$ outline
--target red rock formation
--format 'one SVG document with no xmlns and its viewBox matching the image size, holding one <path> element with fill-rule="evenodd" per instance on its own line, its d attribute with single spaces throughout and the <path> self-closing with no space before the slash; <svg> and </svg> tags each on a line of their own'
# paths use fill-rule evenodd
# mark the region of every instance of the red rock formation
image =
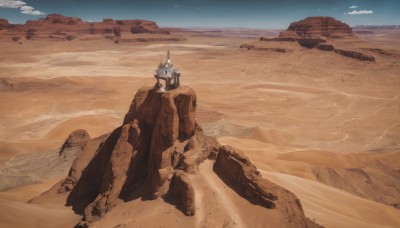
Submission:
<svg viewBox="0 0 400 228">
<path fill-rule="evenodd" d="M 296 41 L 296 39 L 291 37 L 282 37 L 270 38 L 266 38 L 262 37 L 261 36 L 260 41 L 272 41 L 287 42 L 292 42 Z"/>
<path fill-rule="evenodd" d="M 196 95 L 193 90 L 187 87 L 182 86 L 177 89 L 166 92 L 161 92 L 153 88 L 145 88 L 138 91 L 132 103 L 122 126 L 113 131 L 83 172 L 80 179 L 68 197 L 67 204 L 72 206 L 79 213 L 83 213 L 85 222 L 92 222 L 100 218 L 122 199 L 127 200 L 140 196 L 153 198 L 166 196 L 169 188 L 173 187 L 170 194 L 174 195 L 182 181 L 188 186 L 182 188 L 189 188 L 189 184 L 182 175 L 176 174 L 176 183 L 170 184 L 171 178 L 174 174 L 176 169 L 181 169 L 192 173 L 196 172 L 198 164 L 206 159 L 214 151 L 206 147 L 216 144 L 215 140 L 202 135 L 195 121 L 196 101 Z M 179 205 L 186 205 L 180 208 L 187 214 L 195 214 L 194 210 L 179 200 Z M 141 188 L 136 186 L 147 186 L 147 191 L 141 192 Z"/>
<path fill-rule="evenodd" d="M 306 38 L 323 39 L 329 38 L 333 39 L 342 38 L 350 38 L 348 37 L 354 38 L 355 36 L 351 28 L 346 24 L 342 22 L 331 17 L 308 17 L 306 19 L 291 23 L 287 30 L 287 31 L 281 33 L 280 36 L 282 38 L 286 38 L 290 37 L 295 38 Z"/>
<path fill-rule="evenodd" d="M 329 44 L 321 43 L 322 44 L 318 44 L 316 48 L 320 50 L 327 51 L 334 51 L 335 49 L 333 45 Z"/>
<path fill-rule="evenodd" d="M 27 26 L 43 26 L 47 25 L 48 26 L 52 24 L 57 25 L 73 25 L 82 23 L 83 24 L 84 23 L 80 18 L 76 17 L 69 17 L 58 14 L 48 14 L 46 18 L 37 20 L 28 20 L 26 23 Z"/>
<path fill-rule="evenodd" d="M 326 41 L 325 39 L 317 38 L 297 38 L 296 41 L 302 46 L 308 48 L 314 48 L 318 46 L 319 44 L 327 42 Z"/>
<path fill-rule="evenodd" d="M 169 185 L 169 190 L 166 197 L 168 201 L 177 206 L 177 208 L 181 210 L 185 215 L 192 216 L 195 214 L 195 193 L 193 188 L 191 185 L 190 181 L 185 172 L 177 170 L 171 180 L 170 187 Z"/>
<path fill-rule="evenodd" d="M 291 23 L 287 30 L 283 32 L 281 32 L 278 38 L 265 38 L 261 37 L 259 41 L 281 41 L 286 42 L 296 41 L 302 46 L 308 48 L 314 48 L 330 39 L 349 38 L 356 38 L 351 28 L 346 24 L 339 21 L 331 17 L 309 17 L 305 19 L 297 22 Z"/>
<path fill-rule="evenodd" d="M 61 148 L 60 152 L 59 152 L 61 157 L 62 156 L 66 154 L 68 149 L 74 147 L 79 147 L 82 149 L 86 146 L 86 142 L 91 139 L 87 131 L 82 129 L 78 129 L 71 133 L 65 141 Z"/>
<path fill-rule="evenodd" d="M 230 147 L 220 147 L 216 161 L 214 165 L 214 169 L 218 175 L 220 175 L 225 182 L 241 195 L 248 199 L 250 202 L 269 208 L 275 208 L 275 203 L 273 202 L 277 200 L 277 195 L 269 191 L 269 189 L 264 189 L 260 184 L 261 179 L 261 175 L 256 168 L 243 153 Z M 268 184 L 273 185 L 272 182 Z"/>
<path fill-rule="evenodd" d="M 7 29 L 9 27 L 9 23 L 8 20 L 1 18 L 0 19 L 0 30 Z"/>
<path fill-rule="evenodd" d="M 386 49 L 386 50 L 378 48 L 361 48 L 364 50 L 375 53 L 380 54 L 385 56 L 396 57 L 400 57 L 400 53 L 399 51 Z"/>
<path fill-rule="evenodd" d="M 183 86 L 178 89 L 169 91 L 165 93 L 160 92 L 153 89 L 140 90 L 133 102 L 128 113 L 125 117 L 124 124 L 137 120 L 141 129 L 144 129 L 144 134 L 142 140 L 149 150 L 147 168 L 149 176 L 150 186 L 152 190 L 153 198 L 166 193 L 166 182 L 173 169 L 171 162 L 171 155 L 182 153 L 184 147 L 187 143 L 186 141 L 194 136 L 197 126 L 195 119 L 195 113 L 197 106 L 196 99 L 196 95 L 192 89 Z M 184 140 L 184 144 L 179 142 Z"/>
<path fill-rule="evenodd" d="M 257 169 L 243 153 L 228 146 L 219 147 L 219 152 L 215 163 L 214 164 L 214 170 L 221 178 L 225 182 L 239 194 L 248 200 L 252 203 L 268 208 L 278 210 L 286 217 L 285 222 L 290 224 L 285 224 L 285 227 L 322 227 L 305 217 L 303 209 L 299 199 L 291 192 L 263 178 Z"/>
<path fill-rule="evenodd" d="M 87 141 L 84 147 L 77 157 L 74 161 L 68 173 L 68 177 L 64 180 L 63 180 L 57 190 L 58 193 L 68 192 L 73 189 L 80 178 L 84 169 L 85 169 L 94 156 L 98 151 L 99 148 L 104 142 L 108 136 L 107 134 L 101 136 Z"/>
<path fill-rule="evenodd" d="M 362 61 L 375 61 L 375 57 L 371 55 L 370 55 L 355 51 L 352 51 L 340 49 L 336 49 L 335 52 L 344 56 L 352 58 L 355 58 Z"/>
<path fill-rule="evenodd" d="M 17 37 L 24 37 L 28 40 L 37 39 L 64 40 L 72 40 L 78 37 L 88 35 L 94 35 L 103 36 L 107 38 L 117 38 L 123 36 L 124 34 L 151 33 L 168 34 L 170 32 L 160 29 L 156 23 L 152 21 L 140 20 L 122 20 L 104 19 L 103 22 L 85 22 L 76 17 L 69 17 L 58 14 L 49 14 L 46 18 L 37 20 L 28 20 L 24 25 L 9 25 L 7 21 L 3 19 L 0 20 L 0 30 L 8 31 L 1 36 Z"/>
<path fill-rule="evenodd" d="M 283 52 L 288 52 L 292 51 L 290 49 L 282 48 L 273 48 L 261 47 L 257 47 L 253 45 L 245 44 L 244 44 L 240 46 L 240 48 L 249 50 L 262 51 L 266 51 Z"/>
<path fill-rule="evenodd" d="M 67 177 L 56 184 L 50 189 L 39 196 L 34 198 L 29 201 L 31 203 L 36 203 L 41 202 L 42 199 L 50 198 L 55 196 L 58 194 L 69 192 L 73 189 L 80 178 L 84 169 L 86 168 L 89 163 L 98 152 L 99 148 L 102 146 L 109 135 L 107 134 L 101 136 L 93 139 L 89 139 L 86 130 L 77 130 L 70 134 L 66 140 L 64 144 L 70 141 L 69 139 L 76 137 L 74 132 L 80 131 L 81 133 L 85 133 L 87 141 L 81 141 L 77 144 L 74 143 L 72 147 L 66 147 L 60 151 L 60 156 L 70 156 L 71 151 L 77 154 L 75 159 L 68 173 Z"/>
<path fill-rule="evenodd" d="M 290 192 L 262 178 L 254 165 L 240 153 L 226 147 L 221 147 L 214 138 L 203 135 L 201 128 L 196 124 L 195 115 L 197 104 L 196 93 L 189 87 L 181 86 L 176 89 L 163 92 L 153 88 L 142 88 L 136 94 L 125 117 L 123 124 L 112 132 L 104 142 L 99 145 L 97 152 L 82 153 L 78 156 L 84 156 L 82 163 L 78 157 L 70 171 L 69 177 L 63 182 L 53 188 L 63 193 L 73 187 L 67 199 L 67 205 L 71 205 L 76 213 L 83 214 L 83 219 L 79 226 L 85 226 L 105 216 L 107 212 L 120 203 L 141 197 L 147 199 L 162 197 L 168 202 L 174 205 L 185 214 L 190 216 L 196 214 L 195 199 L 195 193 L 188 176 L 199 172 L 198 165 L 208 158 L 216 160 L 215 169 L 219 176 L 241 195 L 251 202 L 271 209 L 274 208 L 280 211 L 282 218 L 299 226 L 317 226 L 305 218 L 299 200 Z"/>
</svg>

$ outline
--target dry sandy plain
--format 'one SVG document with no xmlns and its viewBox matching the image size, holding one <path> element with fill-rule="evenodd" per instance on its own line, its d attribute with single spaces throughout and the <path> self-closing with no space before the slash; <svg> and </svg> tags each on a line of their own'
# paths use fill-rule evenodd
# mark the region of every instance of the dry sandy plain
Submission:
<svg viewBox="0 0 400 228">
<path fill-rule="evenodd" d="M 376 62 L 364 62 L 329 52 L 301 48 L 298 44 L 283 42 L 257 42 L 260 36 L 276 36 L 276 31 L 244 30 L 224 32 L 208 31 L 175 31 L 175 34 L 187 38 L 178 42 L 122 42 L 116 44 L 108 40 L 80 41 L 28 41 L 21 44 L 4 40 L 0 44 L 0 183 L 0 227 L 72 227 L 81 218 L 64 205 L 66 195 L 39 203 L 26 203 L 30 199 L 45 191 L 67 174 L 71 158 L 58 159 L 58 150 L 69 133 L 78 128 L 86 129 L 92 137 L 100 136 L 120 125 L 136 90 L 143 86 L 152 86 L 155 82 L 153 76 L 155 68 L 168 49 L 171 50 L 173 63 L 182 73 L 181 82 L 193 88 L 198 97 L 197 119 L 208 135 L 216 136 L 221 144 L 229 144 L 244 151 L 261 171 L 263 176 L 295 193 L 301 200 L 306 216 L 327 227 L 400 227 L 400 197 L 400 31 L 392 30 L 361 36 L 359 41 L 336 41 L 335 46 L 354 49 L 377 48 L 385 50 L 386 54 L 366 51 L 375 56 Z M 198 176 L 191 176 L 200 205 L 209 205 L 192 217 L 186 217 L 171 205 L 160 202 L 135 200 L 115 209 L 103 219 L 95 223 L 93 227 L 112 227 L 119 224 L 128 227 L 183 227 L 187 226 L 208 227 L 266 227 L 274 225 L 262 218 L 264 209 L 254 206 L 223 185 L 213 172 L 205 172 Z M 285 53 L 239 49 L 240 45 L 246 43 L 291 49 Z M 204 187 L 206 182 L 214 187 Z M 206 161 L 203 167 L 212 165 Z"/>
</svg>

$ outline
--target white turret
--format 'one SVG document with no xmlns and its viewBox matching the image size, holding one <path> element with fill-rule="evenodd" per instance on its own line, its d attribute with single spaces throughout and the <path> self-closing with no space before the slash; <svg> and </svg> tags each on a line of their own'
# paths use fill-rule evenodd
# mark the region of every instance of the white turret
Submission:
<svg viewBox="0 0 400 228">
<path fill-rule="evenodd" d="M 175 88 L 179 87 L 180 82 L 179 81 L 180 74 L 178 70 L 174 69 L 170 56 L 170 51 L 168 50 L 167 54 L 167 58 L 165 62 L 164 63 L 160 63 L 157 70 L 156 71 L 154 76 L 157 80 L 155 87 L 162 87 L 162 85 L 159 80 L 161 80 L 159 79 L 165 80 L 165 88 L 166 90 Z"/>
</svg>

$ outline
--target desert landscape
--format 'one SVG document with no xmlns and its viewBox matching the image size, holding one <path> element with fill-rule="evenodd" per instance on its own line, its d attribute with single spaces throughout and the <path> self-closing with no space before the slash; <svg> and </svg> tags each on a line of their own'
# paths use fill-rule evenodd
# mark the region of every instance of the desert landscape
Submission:
<svg viewBox="0 0 400 228">
<path fill-rule="evenodd" d="M 28 22 L 24 25 L 12 25 L 5 20 L 0 20 L 0 167 L 0 227 L 72 227 L 76 225 L 101 227 L 400 227 L 400 29 L 396 27 L 351 27 L 331 17 L 310 17 L 289 25 L 287 30 L 232 28 L 211 29 L 203 28 L 161 28 L 154 22 L 142 20 L 107 20 L 90 24 L 78 18 L 52 14 L 41 20 Z M 168 49 L 175 67 L 179 69 L 181 86 L 164 93 L 153 91 L 157 66 L 165 61 Z M 131 157 L 138 170 L 157 169 L 158 159 L 171 161 L 164 179 L 147 170 L 141 177 L 140 171 L 132 171 Z M 183 151 L 175 162 L 174 152 L 165 159 L 167 145 L 164 138 L 174 142 L 175 151 Z M 178 113 L 174 117 L 159 115 L 154 123 L 148 119 L 159 109 L 161 113 Z M 157 152 L 154 159 L 143 155 L 154 144 Z M 157 103 L 155 97 L 169 95 L 171 100 Z M 170 118 L 178 118 L 178 124 L 169 126 Z M 161 132 L 150 134 L 146 124 Z M 186 197 L 182 203 L 173 201 L 182 196 Z M 147 188 L 151 188 L 152 198 L 145 194 Z M 166 182 L 154 187 L 154 180 Z M 240 173 L 232 171 L 237 166 Z"/>
</svg>

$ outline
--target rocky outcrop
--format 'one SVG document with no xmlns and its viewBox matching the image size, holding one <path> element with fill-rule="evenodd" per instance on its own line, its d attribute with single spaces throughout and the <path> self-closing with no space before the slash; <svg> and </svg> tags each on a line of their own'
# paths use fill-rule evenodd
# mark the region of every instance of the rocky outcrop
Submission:
<svg viewBox="0 0 400 228">
<path fill-rule="evenodd" d="M 7 29 L 9 27 L 9 23 L 8 20 L 1 18 L 0 19 L 0 30 Z"/>
<path fill-rule="evenodd" d="M 261 37 L 259 41 L 284 42 L 296 42 L 303 47 L 311 49 L 314 48 L 324 51 L 334 51 L 337 53 L 347 57 L 355 58 L 362 61 L 375 61 L 375 56 L 370 55 L 355 51 L 351 51 L 340 49 L 336 49 L 331 43 L 336 39 L 344 39 L 346 38 L 355 39 L 356 37 L 353 31 L 348 25 L 337 20 L 331 17 L 310 17 L 291 24 L 286 31 L 280 33 L 279 37 L 275 38 L 267 38 Z M 252 45 L 245 44 L 240 47 L 249 50 L 258 50 L 263 48 L 256 47 Z M 284 50 L 276 49 L 280 52 L 287 52 Z M 272 49 L 271 47 L 266 49 Z"/>
<path fill-rule="evenodd" d="M 71 133 L 65 141 L 61 148 L 60 152 L 60 156 L 66 156 L 67 151 L 72 148 L 77 147 L 78 147 L 81 149 L 83 149 L 85 147 L 86 143 L 90 138 L 90 137 L 87 131 L 82 129 L 78 129 Z"/>
<path fill-rule="evenodd" d="M 386 50 L 378 48 L 361 48 L 364 50 L 375 53 L 385 56 L 394 57 L 400 57 L 400 52 L 395 50 L 387 50 L 386 48 Z"/>
<path fill-rule="evenodd" d="M 103 37 L 109 39 L 117 40 L 121 37 L 139 33 L 158 34 L 162 34 L 169 35 L 168 31 L 159 28 L 155 22 L 143 20 L 121 20 L 105 19 L 101 22 L 85 22 L 77 17 L 69 17 L 58 14 L 49 14 L 46 18 L 35 20 L 28 20 L 26 24 L 18 25 L 9 25 L 7 21 L 3 19 L 0 19 L 0 30 L 4 30 L 3 37 L 7 37 L 15 39 L 24 37 L 28 40 L 42 39 L 68 41 L 83 37 Z"/>
<path fill-rule="evenodd" d="M 142 138 L 143 144 L 148 152 L 147 170 L 149 179 L 148 178 L 153 197 L 157 197 L 166 193 L 167 178 L 171 173 L 173 168 L 171 161 L 173 161 L 172 156 L 179 157 L 183 154 L 185 147 L 190 139 L 196 142 L 195 132 L 199 129 L 195 120 L 195 112 L 197 108 L 197 100 L 196 95 L 192 89 L 183 86 L 165 93 L 152 89 L 138 91 L 137 98 L 133 102 L 128 113 L 125 117 L 124 124 L 130 123 L 136 120 L 144 131 Z"/>
<path fill-rule="evenodd" d="M 128 200 L 139 197 L 150 198 L 166 197 L 168 191 L 172 197 L 180 188 L 189 189 L 187 182 L 182 174 L 176 174 L 176 170 L 183 170 L 189 173 L 195 173 L 199 164 L 210 156 L 213 152 L 212 145 L 217 144 L 215 140 L 203 135 L 195 120 L 195 113 L 197 106 L 196 94 L 188 87 L 183 86 L 165 93 L 153 88 L 143 88 L 137 92 L 128 112 L 126 115 L 122 126 L 113 131 L 84 170 L 81 177 L 67 199 L 67 205 L 72 205 L 75 211 L 84 215 L 84 224 L 95 221 L 103 216 L 121 200 Z M 190 209 L 191 202 L 184 202 L 189 196 L 177 200 L 178 207 L 186 214 L 194 214 L 194 207 Z M 175 181 L 171 183 L 171 179 L 175 174 Z"/>
<path fill-rule="evenodd" d="M 316 47 L 317 49 L 325 51 L 334 51 L 335 49 L 333 45 L 329 44 L 321 43 L 322 44 L 318 44 Z"/>
<path fill-rule="evenodd" d="M 309 17 L 299 21 L 291 23 L 287 30 L 281 33 L 280 36 L 282 38 L 301 38 L 324 39 L 352 38 L 356 37 L 355 36 L 351 28 L 346 24 L 334 18 L 330 17 Z"/>
<path fill-rule="evenodd" d="M 195 206 L 195 193 L 189 179 L 186 174 L 182 171 L 177 170 L 171 180 L 168 192 L 166 197 L 168 201 L 177 206 L 177 208 L 181 210 L 185 215 L 192 216 L 195 214 L 196 207 Z"/>
<path fill-rule="evenodd" d="M 190 88 L 182 85 L 176 89 L 165 92 L 155 88 L 143 88 L 138 91 L 133 100 L 121 126 L 117 128 L 110 134 L 104 137 L 98 145 L 98 149 L 80 153 L 73 165 L 67 178 L 53 187 L 58 193 L 67 192 L 72 188 L 68 196 L 66 204 L 72 207 L 75 212 L 83 215 L 83 219 L 79 226 L 86 226 L 103 217 L 118 204 L 138 198 L 147 199 L 161 198 L 174 205 L 186 215 L 190 216 L 195 215 L 196 211 L 195 189 L 192 185 L 190 176 L 199 173 L 199 165 L 206 159 L 216 159 L 214 169 L 221 178 L 240 195 L 244 197 L 254 204 L 270 209 L 278 210 L 283 219 L 295 226 L 312 226 L 316 225 L 305 218 L 299 200 L 290 192 L 262 178 L 254 165 L 240 152 L 228 147 L 221 147 L 215 139 L 204 135 L 195 118 L 195 114 L 197 107 L 197 98 L 195 92 Z"/>
<path fill-rule="evenodd" d="M 253 45 L 245 44 L 244 44 L 239 47 L 242 49 L 252 50 L 259 51 L 265 51 L 280 52 L 285 53 L 283 52 L 288 52 L 292 51 L 290 49 L 282 48 L 275 48 L 261 47 L 257 47 Z"/>
<path fill-rule="evenodd" d="M 114 130 L 85 169 L 75 187 L 71 192 L 67 200 L 67 205 L 72 205 L 74 210 L 79 213 L 84 213 L 84 221 L 91 222 L 100 218 L 118 202 L 120 193 L 128 175 L 128 170 L 132 160 L 133 162 L 139 158 L 140 153 L 134 153 L 138 147 L 138 143 L 137 139 L 140 133 L 137 124 L 134 123 L 130 124 L 126 124 Z"/>
<path fill-rule="evenodd" d="M 355 51 L 352 51 L 340 49 L 336 49 L 335 52 L 344 56 L 357 59 L 363 61 L 375 61 L 375 57 L 371 55 L 370 55 Z"/>
<path fill-rule="evenodd" d="M 297 38 L 296 41 L 302 46 L 310 49 L 313 48 L 317 47 L 320 44 L 327 42 L 327 40 L 323 38 Z"/>
<path fill-rule="evenodd" d="M 292 42 L 296 41 L 296 38 L 288 37 L 284 37 L 268 38 L 262 37 L 261 36 L 260 41 L 272 41 L 287 42 Z"/>
<path fill-rule="evenodd" d="M 68 193 L 73 189 L 80 178 L 82 173 L 94 156 L 98 153 L 98 149 L 103 145 L 109 134 L 105 134 L 96 138 L 90 139 L 87 137 L 85 137 L 87 141 L 80 141 L 80 143 L 75 146 L 71 147 L 66 147 L 60 151 L 63 158 L 75 156 L 71 166 L 68 172 L 68 176 L 64 179 L 59 182 L 50 189 L 39 196 L 34 198 L 29 201 L 31 203 L 41 203 L 42 199 L 51 198 L 63 193 Z M 73 138 L 76 136 L 75 132 L 81 132 L 80 136 L 81 135 L 85 135 L 88 133 L 84 130 L 76 130 L 67 137 L 66 142 L 68 142 L 72 134 Z M 73 151 L 76 154 L 72 154 Z"/>
<path fill-rule="evenodd" d="M 280 33 L 279 37 L 275 38 L 265 38 L 261 37 L 259 41 L 271 41 L 288 42 L 292 42 L 296 41 L 302 46 L 308 48 L 314 48 L 321 44 L 325 43 L 331 39 L 356 38 L 352 30 L 348 25 L 337 20 L 331 17 L 309 17 L 305 19 L 297 22 L 291 23 L 287 30 Z"/>
<path fill-rule="evenodd" d="M 77 17 L 69 17 L 58 14 L 48 14 L 46 18 L 37 20 L 28 20 L 26 23 L 26 25 L 31 26 L 42 26 L 51 24 L 58 25 L 73 25 L 85 23 L 79 18 Z"/>
<path fill-rule="evenodd" d="M 80 178 L 84 169 L 85 169 L 96 153 L 98 153 L 98 149 L 103 145 L 109 134 L 106 134 L 101 136 L 87 141 L 81 152 L 77 156 L 72 165 L 68 173 L 68 177 L 64 180 L 60 184 L 56 191 L 59 193 L 68 192 L 73 189 Z"/>
<path fill-rule="evenodd" d="M 90 34 L 112 34 L 118 36 L 124 33 L 131 33 L 135 34 L 140 33 L 155 33 L 168 34 L 168 31 L 161 30 L 156 23 L 152 21 L 138 20 L 122 20 L 104 19 L 103 22 L 96 22 L 90 23 Z"/>
<path fill-rule="evenodd" d="M 245 49 L 250 50 L 256 48 L 254 47 L 256 46 L 247 44 L 243 44 L 239 47 L 242 49 Z"/>
<path fill-rule="evenodd" d="M 277 200 L 277 195 L 272 193 L 270 189 L 264 188 L 260 185 L 263 180 L 261 177 L 261 175 L 256 168 L 242 152 L 235 150 L 230 147 L 220 147 L 218 155 L 216 161 L 214 165 L 214 169 L 219 176 L 230 186 L 241 195 L 247 199 L 254 204 L 260 205 L 267 208 L 275 208 L 275 203 L 273 202 Z M 267 184 L 273 185 L 271 182 Z"/>
<path fill-rule="evenodd" d="M 254 204 L 262 206 L 266 208 L 278 210 L 285 218 L 285 227 L 322 227 L 305 217 L 303 209 L 299 199 L 291 192 L 263 178 L 259 171 L 257 169 L 245 155 L 240 151 L 227 146 L 219 147 L 219 152 L 214 167 L 215 172 L 219 175 L 224 182 L 242 196 Z"/>
</svg>

